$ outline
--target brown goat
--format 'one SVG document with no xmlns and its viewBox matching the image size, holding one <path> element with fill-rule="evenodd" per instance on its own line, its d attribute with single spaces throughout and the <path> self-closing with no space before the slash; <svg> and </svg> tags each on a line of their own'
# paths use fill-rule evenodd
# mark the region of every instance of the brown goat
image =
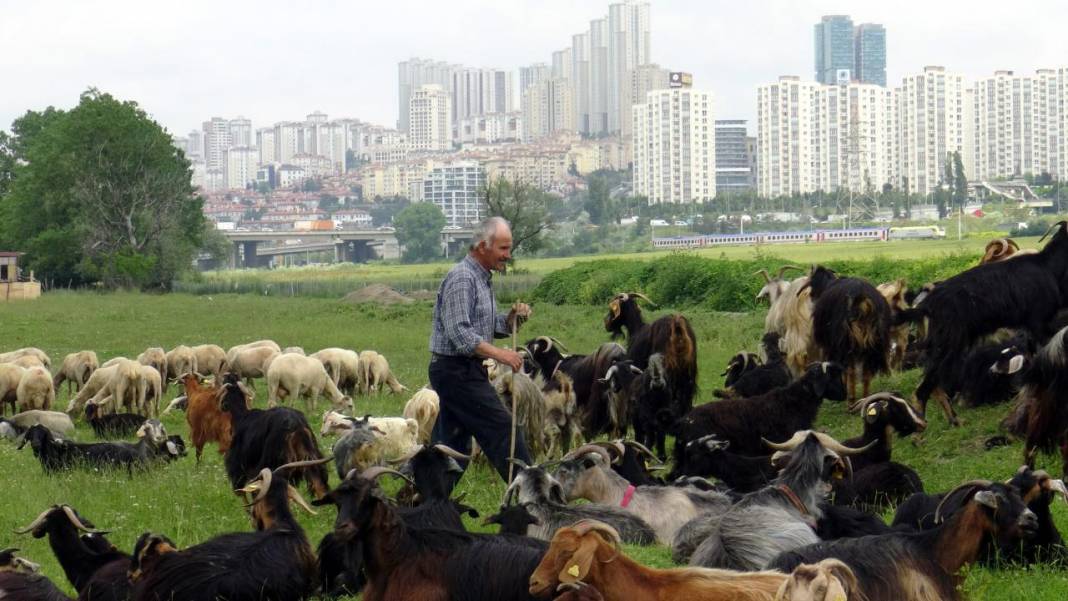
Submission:
<svg viewBox="0 0 1068 601">
<path fill-rule="evenodd" d="M 219 387 L 202 385 L 196 374 L 186 373 L 178 379 L 184 386 L 187 401 L 186 418 L 189 425 L 191 441 L 196 450 L 196 461 L 199 465 L 204 445 L 210 441 L 218 444 L 220 454 L 225 454 L 231 445 L 232 435 L 231 414 L 220 409 L 218 399 Z"/>
<path fill-rule="evenodd" d="M 654 569 L 637 563 L 621 553 L 619 535 L 607 524 L 585 519 L 573 526 L 559 529 L 554 536 L 549 549 L 530 578 L 530 595 L 537 597 L 544 596 L 562 584 L 570 584 L 582 581 L 597 589 L 605 599 L 626 599 L 630 601 L 663 601 L 671 599 L 701 599 L 705 601 L 771 601 L 789 576 L 778 572 L 741 572 L 700 568 Z"/>
</svg>

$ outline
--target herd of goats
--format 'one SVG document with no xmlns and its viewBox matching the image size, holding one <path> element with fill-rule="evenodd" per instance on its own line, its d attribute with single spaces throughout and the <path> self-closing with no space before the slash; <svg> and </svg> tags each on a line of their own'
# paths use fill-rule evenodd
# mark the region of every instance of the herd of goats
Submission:
<svg viewBox="0 0 1068 601">
<path fill-rule="evenodd" d="M 88 467 L 126 470 L 132 475 L 186 455 L 184 439 L 167 433 L 158 417 L 183 410 L 198 464 L 206 443 L 218 445 L 231 486 L 246 504 L 253 528 L 181 548 L 164 534 L 145 532 L 126 554 L 70 505 L 51 506 L 18 533 L 46 538 L 79 599 L 117 601 L 281 601 L 361 593 L 365 601 L 538 599 L 583 600 L 945 601 L 961 599 L 959 571 L 968 564 L 1065 564 L 1068 554 L 1051 516 L 1051 503 L 1068 495 L 1064 480 L 1034 469 L 1037 452 L 1059 453 L 1068 466 L 1068 223 L 1060 222 L 1041 251 L 1020 250 L 1010 239 L 992 241 L 978 266 L 910 292 L 901 281 L 876 285 L 817 266 L 793 281 L 764 272 L 760 296 L 770 303 L 760 353 L 739 352 L 729 360 L 717 401 L 695 406 L 698 341 L 686 316 L 672 313 L 647 324 L 641 312 L 641 293 L 621 293 L 611 299 L 604 326 L 614 339 L 587 355 L 571 355 L 557 339 L 542 335 L 525 344 L 522 371 L 487 363 L 485 372 L 526 438 L 536 466 L 513 460 L 516 471 L 497 514 L 484 518 L 499 534 L 468 533 L 461 516 L 479 514 L 451 495 L 470 457 L 429 440 L 440 402 L 432 389 L 415 391 L 400 417 L 353 417 L 353 396 L 404 390 L 381 353 L 330 348 L 311 354 L 264 340 L 224 350 L 214 345 L 147 350 L 136 359 L 116 358 L 100 366 L 91 350 L 70 354 L 53 377 L 49 357 L 33 347 L 0 355 L 0 404 L 22 412 L 0 419 L 0 434 L 31 450 L 46 473 Z M 1013 474 L 966 482 L 942 494 L 926 493 L 918 473 L 891 458 L 892 439 L 925 431 L 927 400 L 936 398 L 950 426 L 960 426 L 953 407 L 1011 402 L 1000 443 L 1023 439 L 1023 465 Z M 30 562 L 9 549 L 0 552 L 0 599 L 11 601 L 69 599 Z M 812 429 L 823 400 L 844 401 L 861 419 L 859 436 L 841 441 Z M 313 511 L 294 486 L 302 482 L 314 497 L 311 505 L 337 507 L 335 527 L 314 548 L 293 513 L 293 505 Z M 869 389 L 874 375 L 916 367 L 924 371 L 913 401 Z M 654 569 L 625 555 L 621 544 L 670 546 L 674 561 L 689 567 Z M 338 436 L 326 457 L 304 413 L 285 404 L 304 397 L 309 415 L 321 394 L 331 400 L 319 436 Z M 103 443 L 72 442 L 73 417 L 83 417 Z M 267 381 L 267 409 L 254 408 L 253 379 Z M 386 473 L 404 481 L 398 493 L 389 497 L 377 482 Z M 51 408 L 64 380 L 71 400 L 64 413 Z M 181 392 L 160 411 L 170 382 Z M 328 463 L 333 462 L 339 480 L 331 489 Z M 877 514 L 895 506 L 890 526 Z"/>
</svg>

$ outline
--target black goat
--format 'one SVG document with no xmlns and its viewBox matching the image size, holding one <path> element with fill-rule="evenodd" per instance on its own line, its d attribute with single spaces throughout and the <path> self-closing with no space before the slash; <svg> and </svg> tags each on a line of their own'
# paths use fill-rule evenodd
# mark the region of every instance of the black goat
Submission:
<svg viewBox="0 0 1068 601">
<path fill-rule="evenodd" d="M 301 467 L 289 473 L 293 482 L 304 480 L 317 499 L 328 491 L 328 472 L 319 460 L 323 458 L 314 434 L 302 412 L 286 407 L 277 407 L 265 410 L 248 409 L 245 388 L 230 374 L 226 375 L 227 382 L 221 389 L 220 409 L 231 414 L 233 434 L 231 445 L 225 456 L 225 465 L 232 487 L 236 489 L 256 477 L 264 469 L 275 469 L 283 465 L 300 463 Z"/>
<path fill-rule="evenodd" d="M 46 577 L 38 573 L 39 565 L 15 555 L 18 549 L 0 549 L 0 599 L 7 601 L 70 601 L 70 598 L 61 591 Z"/>
<path fill-rule="evenodd" d="M 1012 433 L 1026 438 L 1024 457 L 1025 463 L 1033 468 L 1037 452 L 1054 453 L 1059 447 L 1062 460 L 1062 476 L 1068 476 L 1068 326 L 1058 331 L 1034 357 L 1031 367 L 1026 372 L 1014 411 L 1003 423 Z M 1030 257 L 1025 256 L 1007 262 L 1012 263 Z"/>
<path fill-rule="evenodd" d="M 670 400 L 666 416 L 661 421 L 672 424 L 691 410 L 697 389 L 698 370 L 697 359 L 698 348 L 695 333 L 687 318 L 680 314 L 666 315 L 648 324 L 643 319 L 638 300 L 652 301 L 640 293 L 619 293 L 609 303 L 609 312 L 605 319 L 605 328 L 615 339 L 627 335 L 627 357 L 640 369 L 646 370 L 651 356 L 659 353 L 663 358 L 664 378 Z"/>
<path fill-rule="evenodd" d="M 48 535 L 49 544 L 68 580 L 79 594 L 78 599 L 88 601 L 126 601 L 129 591 L 126 573 L 130 563 L 130 556 L 118 550 L 100 533 L 94 529 L 90 521 L 79 516 L 75 510 L 68 505 L 53 505 L 38 516 L 30 525 L 15 532 L 20 534 L 29 533 L 36 539 Z M 86 532 L 82 537 L 79 532 Z"/>
<path fill-rule="evenodd" d="M 124 442 L 84 443 L 76 443 L 56 438 L 45 426 L 37 425 L 30 428 L 18 448 L 22 448 L 28 442 L 45 472 L 50 473 L 77 467 L 125 469 L 132 475 L 134 469 L 146 469 L 159 458 L 176 454 L 171 452 L 171 445 L 167 445 L 167 435 L 161 424 L 156 420 L 147 420 L 138 431 L 140 441 L 134 444 Z"/>
<path fill-rule="evenodd" d="M 724 388 L 729 389 L 746 373 L 757 368 L 761 365 L 760 357 L 755 353 L 740 351 L 733 356 L 729 360 L 725 370 L 721 375 L 725 378 L 724 383 Z M 729 392 L 723 391 L 715 391 L 714 396 L 727 397 L 732 396 Z"/>
<path fill-rule="evenodd" d="M 824 362 L 809 365 L 802 377 L 789 385 L 749 399 L 728 399 L 699 406 L 686 415 L 676 426 L 675 467 L 668 479 L 674 479 L 681 475 L 701 475 L 691 471 L 687 462 L 685 449 L 688 442 L 710 434 L 716 435 L 719 440 L 728 441 L 733 452 L 745 455 L 763 455 L 766 448 L 762 439 L 784 441 L 798 431 L 810 428 L 816 418 L 823 399 L 844 400 L 846 392 L 843 382 L 843 368 L 836 363 Z"/>
<path fill-rule="evenodd" d="M 258 476 L 239 491 L 251 497 L 251 517 L 256 531 L 221 535 L 179 551 L 168 545 L 146 545 L 155 535 L 143 534 L 137 547 L 145 551 L 137 554 L 130 572 L 139 574 L 133 585 L 132 601 L 197 601 L 207 599 L 225 599 L 229 601 L 279 601 L 307 599 L 316 591 L 316 558 L 302 528 L 290 510 L 290 499 L 312 512 L 284 475 L 327 461 L 322 459 L 282 465 L 273 470 L 264 468 Z"/>
<path fill-rule="evenodd" d="M 1008 340 L 978 345 L 969 352 L 960 364 L 956 390 L 944 389 L 951 398 L 954 392 L 958 394 L 961 404 L 967 407 L 973 407 L 996 404 L 1014 398 L 1019 391 L 1028 366 L 1034 353 L 1033 342 L 1025 332 L 1020 332 Z"/>
<path fill-rule="evenodd" d="M 813 341 L 821 349 L 824 358 L 841 364 L 845 367 L 847 392 L 850 399 L 855 399 L 857 376 L 862 380 L 863 396 L 869 395 L 872 376 L 888 371 L 888 360 L 890 349 L 891 310 L 886 300 L 874 286 L 862 279 L 838 276 L 832 271 L 817 265 L 810 274 L 808 284 L 813 302 Z"/>
<path fill-rule="evenodd" d="M 951 494 L 960 494 L 965 501 L 962 509 L 943 519 L 937 528 L 922 532 L 895 531 L 889 534 L 827 541 L 788 551 L 773 559 L 768 568 L 790 573 L 799 565 L 815 563 L 828 558 L 839 559 L 852 569 L 860 584 L 860 591 L 868 601 L 957 601 L 962 598 L 957 586 L 959 582 L 958 571 L 978 558 L 985 538 L 993 537 L 1005 544 L 1029 536 L 1036 528 L 1036 517 L 1023 503 L 1015 491 L 1001 484 L 967 483 Z"/>
<path fill-rule="evenodd" d="M 85 416 L 86 420 L 92 428 L 97 437 L 105 440 L 126 438 L 132 435 L 143 425 L 146 420 L 145 416 L 129 413 L 121 413 L 101 415 L 99 406 L 94 403 L 87 403 L 85 409 Z"/>
<path fill-rule="evenodd" d="M 737 353 L 726 370 L 725 390 L 714 392 L 715 396 L 725 398 L 746 398 L 763 394 L 771 390 L 788 385 L 792 379 L 785 357 L 779 346 L 780 334 L 773 332 L 764 334 L 762 341 L 766 359 L 763 363 L 755 362 L 755 356 L 749 353 Z M 742 357 L 743 369 L 732 379 L 732 369 L 738 372 L 737 361 Z"/>
<path fill-rule="evenodd" d="M 1040 252 L 976 266 L 937 284 L 914 309 L 904 312 L 902 317 L 915 321 L 927 320 L 926 359 L 923 378 L 914 394 L 923 412 L 931 395 L 938 399 L 950 424 L 959 425 L 945 389 L 948 380 L 952 380 L 955 365 L 975 343 L 1001 328 L 1023 329 L 1040 344 L 1044 344 L 1052 332 L 1050 325 L 1055 315 L 1065 304 L 1068 269 L 1068 222 L 1061 221 L 1050 229 L 1055 231 L 1050 241 Z"/>
<path fill-rule="evenodd" d="M 552 386 L 557 371 L 562 371 L 570 376 L 578 410 L 580 414 L 581 428 L 584 436 L 589 439 L 608 431 L 611 424 L 603 379 L 610 368 L 616 361 L 624 358 L 626 351 L 617 343 L 604 343 L 591 355 L 563 355 L 560 342 L 546 336 L 542 336 L 526 343 L 526 350 L 537 365 L 545 380 L 547 386 Z"/>
<path fill-rule="evenodd" d="M 321 500 L 315 501 L 315 505 L 336 504 L 338 511 L 334 533 L 337 540 L 347 546 L 359 541 L 367 582 L 362 598 L 366 601 L 425 598 L 433 593 L 435 597 L 466 600 L 529 599 L 529 579 L 547 548 L 547 543 L 522 537 L 478 535 L 453 530 L 412 528 L 407 526 L 376 485 L 375 478 L 385 473 L 398 473 L 386 468 L 374 467 L 359 475 L 351 474 Z"/>
<path fill-rule="evenodd" d="M 697 475 L 714 477 L 728 486 L 734 491 L 740 493 L 748 493 L 764 487 L 774 480 L 779 470 L 771 464 L 770 455 L 752 456 L 740 455 L 730 451 L 730 441 L 718 439 L 716 434 L 709 434 L 688 442 L 685 447 L 687 472 Z"/>
<path fill-rule="evenodd" d="M 643 370 L 635 365 L 631 359 L 615 361 L 598 383 L 606 388 L 609 423 L 609 436 L 613 438 L 626 437 L 630 416 L 637 413 L 637 399 L 641 392 Z"/>
<path fill-rule="evenodd" d="M 540 525 L 538 518 L 531 514 L 524 503 L 515 505 L 509 506 L 502 505 L 497 513 L 487 517 L 482 521 L 483 525 L 495 524 L 499 526 L 498 533 L 517 536 L 526 536 L 530 526 Z"/>
</svg>

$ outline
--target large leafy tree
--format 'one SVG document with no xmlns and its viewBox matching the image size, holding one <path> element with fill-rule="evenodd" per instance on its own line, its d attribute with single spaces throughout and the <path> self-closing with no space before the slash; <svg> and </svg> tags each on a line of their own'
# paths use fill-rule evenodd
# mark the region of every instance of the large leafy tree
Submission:
<svg viewBox="0 0 1068 601">
<path fill-rule="evenodd" d="M 489 216 L 502 217 L 508 221 L 511 227 L 513 239 L 512 253 L 516 254 L 522 252 L 532 253 L 540 249 L 543 243 L 542 234 L 553 225 L 549 209 L 552 199 L 551 195 L 521 181 L 510 181 L 502 177 L 487 184 L 483 191 L 483 197 L 486 203 Z"/>
<path fill-rule="evenodd" d="M 446 219 L 440 207 L 432 203 L 426 202 L 412 204 L 401 210 L 394 218 L 395 233 L 399 243 L 405 246 L 402 258 L 405 263 L 423 262 L 433 260 L 441 256 L 440 231 L 445 227 Z"/>
<path fill-rule="evenodd" d="M 190 268 L 191 262 L 201 245 L 206 229 L 201 200 L 191 185 L 190 163 L 172 144 L 170 136 L 134 102 L 123 102 L 92 88 L 81 95 L 79 104 L 70 111 L 29 112 L 14 123 L 12 138 L 7 145 L 16 160 L 9 185 L 0 204 L 0 236 L 5 247 L 27 252 L 26 264 L 42 276 L 66 283 L 83 284 L 99 281 L 109 286 L 135 286 L 166 289 L 177 274 Z"/>
</svg>

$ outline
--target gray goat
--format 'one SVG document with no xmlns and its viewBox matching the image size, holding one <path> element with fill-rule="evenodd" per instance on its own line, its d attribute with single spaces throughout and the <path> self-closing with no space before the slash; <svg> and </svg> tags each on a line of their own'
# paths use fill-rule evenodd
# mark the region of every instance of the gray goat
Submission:
<svg viewBox="0 0 1068 601">
<path fill-rule="evenodd" d="M 780 444 L 767 443 L 778 451 L 773 457 L 773 463 L 787 462 L 778 478 L 768 486 L 746 495 L 719 518 L 719 524 L 696 549 L 690 559 L 690 565 L 750 571 L 761 570 L 780 553 L 819 542 L 814 526 L 823 513 L 819 506 L 830 490 L 829 482 L 835 477 L 849 477 L 850 470 L 847 456 L 866 450 L 848 448 L 828 436 L 810 431 L 800 431 L 788 441 Z"/>
<path fill-rule="evenodd" d="M 655 542 L 656 534 L 644 520 L 622 508 L 589 504 L 568 506 L 561 485 L 541 466 L 528 467 L 515 460 L 522 468 L 505 492 L 503 508 L 514 504 L 522 504 L 537 522 L 528 527 L 527 536 L 549 541 L 559 528 L 569 526 L 581 520 L 598 520 L 610 525 L 618 531 L 623 541 L 632 544 L 649 545 Z"/>
<path fill-rule="evenodd" d="M 586 445 L 574 451 L 556 470 L 555 476 L 561 485 L 565 496 L 568 500 L 585 499 L 599 505 L 624 508 L 641 518 L 653 528 L 660 543 L 670 545 L 679 529 L 688 521 L 702 514 L 727 512 L 731 505 L 731 501 L 726 494 L 685 487 L 645 485 L 635 486 L 611 469 L 611 456 L 604 448 L 593 445 Z"/>
</svg>

